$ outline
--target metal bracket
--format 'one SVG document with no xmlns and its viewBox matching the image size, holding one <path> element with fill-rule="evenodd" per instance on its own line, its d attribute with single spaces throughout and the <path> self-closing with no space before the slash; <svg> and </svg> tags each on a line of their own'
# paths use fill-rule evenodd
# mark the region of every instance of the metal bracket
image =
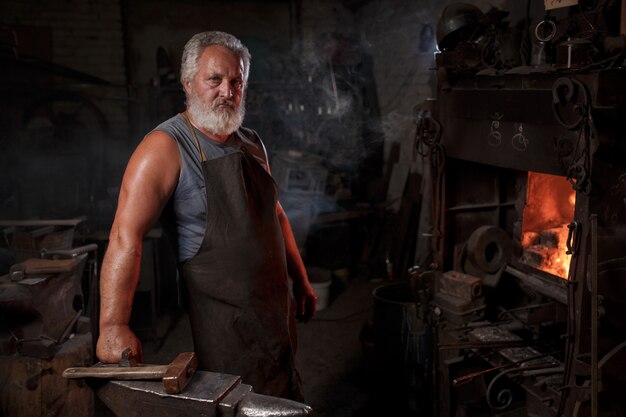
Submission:
<svg viewBox="0 0 626 417">
<path fill-rule="evenodd" d="M 569 230 L 568 235 L 566 241 L 566 245 L 567 249 L 566 254 L 571 255 L 576 255 L 578 251 L 579 241 L 579 235 L 582 225 L 575 221 L 567 225 Z"/>
</svg>

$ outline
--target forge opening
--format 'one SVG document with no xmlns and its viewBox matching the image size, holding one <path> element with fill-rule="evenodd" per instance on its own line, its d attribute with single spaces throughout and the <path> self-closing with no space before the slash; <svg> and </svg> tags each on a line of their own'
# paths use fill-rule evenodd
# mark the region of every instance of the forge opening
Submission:
<svg viewBox="0 0 626 417">
<path fill-rule="evenodd" d="M 533 172 L 529 172 L 528 176 L 526 197 L 522 220 L 522 234 L 521 238 L 522 254 L 522 262 L 528 265 L 564 279 L 568 279 L 571 256 L 567 254 L 568 225 L 573 221 L 576 196 L 575 191 L 565 177 Z"/>
</svg>

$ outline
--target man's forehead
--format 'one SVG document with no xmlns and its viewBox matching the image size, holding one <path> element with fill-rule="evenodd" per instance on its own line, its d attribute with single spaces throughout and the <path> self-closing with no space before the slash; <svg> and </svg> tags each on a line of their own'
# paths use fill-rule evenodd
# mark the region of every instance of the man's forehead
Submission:
<svg viewBox="0 0 626 417">
<path fill-rule="evenodd" d="M 200 62 L 205 64 L 210 68 L 226 67 L 231 66 L 242 72 L 244 66 L 243 59 L 230 49 L 217 45 L 211 45 L 206 47 L 202 53 L 200 58 Z"/>
</svg>

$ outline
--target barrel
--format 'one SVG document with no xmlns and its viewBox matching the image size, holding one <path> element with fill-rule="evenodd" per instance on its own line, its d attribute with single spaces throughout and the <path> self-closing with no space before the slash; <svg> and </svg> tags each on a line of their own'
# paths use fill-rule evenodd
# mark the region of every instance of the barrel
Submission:
<svg viewBox="0 0 626 417">
<path fill-rule="evenodd" d="M 431 407 L 425 386 L 428 378 L 425 371 L 429 366 L 430 351 L 429 344 L 430 338 L 423 322 L 419 317 L 413 291 L 408 282 L 395 282 L 385 284 L 376 288 L 373 292 L 374 304 L 374 313 L 373 322 L 375 353 L 376 361 L 375 365 L 380 393 L 389 404 L 394 403 L 398 410 L 409 411 L 425 411 Z"/>
</svg>

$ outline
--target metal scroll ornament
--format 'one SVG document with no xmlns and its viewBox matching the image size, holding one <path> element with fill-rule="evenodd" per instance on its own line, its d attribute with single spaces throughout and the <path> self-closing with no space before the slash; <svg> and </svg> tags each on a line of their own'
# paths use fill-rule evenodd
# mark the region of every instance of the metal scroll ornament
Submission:
<svg viewBox="0 0 626 417">
<path fill-rule="evenodd" d="M 552 105 L 553 113 L 558 123 L 567 130 L 577 132 L 577 137 L 573 143 L 567 146 L 565 138 L 559 138 L 555 143 L 560 160 L 566 171 L 566 177 L 576 191 L 588 194 L 591 188 L 590 175 L 592 163 L 592 143 L 596 137 L 591 114 L 591 106 L 587 87 L 579 80 L 565 77 L 561 77 L 554 82 L 552 89 L 553 100 Z"/>
</svg>

